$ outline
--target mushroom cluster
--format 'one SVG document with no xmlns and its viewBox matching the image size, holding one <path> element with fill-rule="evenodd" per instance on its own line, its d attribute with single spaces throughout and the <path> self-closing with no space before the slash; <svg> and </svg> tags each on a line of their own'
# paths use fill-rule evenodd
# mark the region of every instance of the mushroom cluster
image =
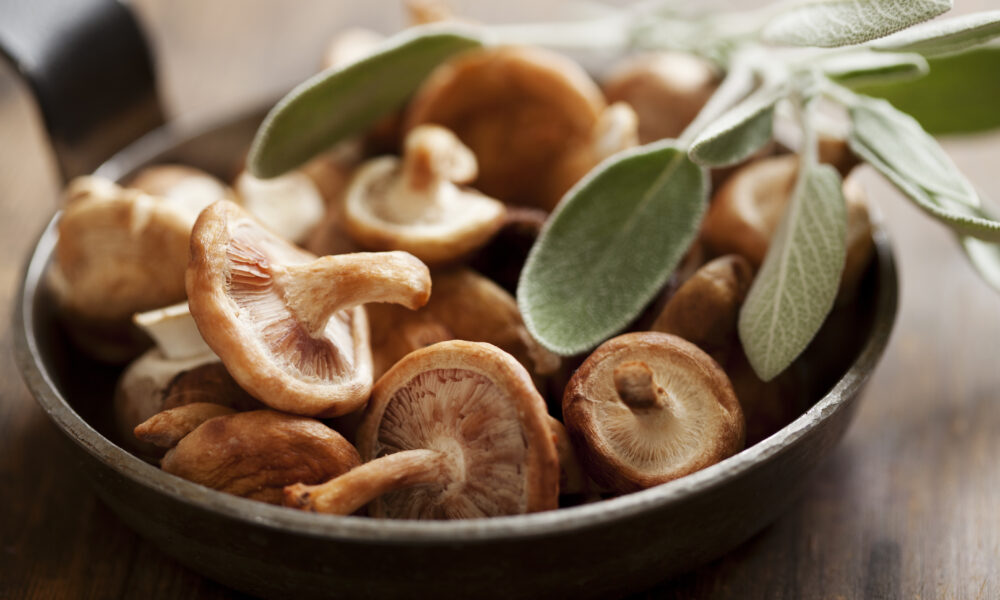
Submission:
<svg viewBox="0 0 1000 600">
<path fill-rule="evenodd" d="M 227 493 L 307 511 L 413 519 L 475 518 L 549 510 L 662 484 L 724 460 L 784 426 L 801 411 L 798 369 L 767 383 L 756 378 L 737 340 L 737 316 L 775 230 L 798 170 L 797 159 L 774 148 L 729 172 L 713 199 L 699 237 L 645 316 L 586 355 L 559 357 L 530 336 L 513 294 L 527 254 L 562 195 L 601 160 L 628 147 L 680 134 L 719 84 L 716 71 L 698 58 L 671 52 L 627 58 L 600 84 L 567 57 L 531 47 L 494 47 L 460 53 L 433 70 L 404 108 L 290 173 L 264 181 L 237 167 L 232 186 L 190 166 L 162 165 L 138 173 L 123 186 L 90 176 L 69 185 L 50 279 L 69 330 L 81 346 L 103 360 L 135 359 L 123 370 L 111 406 L 122 442 L 169 473 Z M 839 302 L 850 304 L 872 255 L 871 225 L 862 188 L 847 178 L 848 252 Z M 340 68 L 367 55 L 380 41 L 378 34 L 351 29 L 329 46 L 323 68 Z M 822 155 L 846 172 L 855 162 L 843 142 L 825 140 Z M 415 20 L 444 18 L 430 5 L 414 5 Z"/>
</svg>

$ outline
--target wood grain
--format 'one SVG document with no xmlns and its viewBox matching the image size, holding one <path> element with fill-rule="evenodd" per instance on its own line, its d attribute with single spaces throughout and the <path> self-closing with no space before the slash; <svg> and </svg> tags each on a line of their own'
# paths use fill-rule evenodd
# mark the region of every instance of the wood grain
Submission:
<svg viewBox="0 0 1000 600">
<path fill-rule="evenodd" d="M 896 243 L 902 286 L 900 313 L 893 340 L 867 391 L 853 428 L 791 511 L 729 556 L 639 596 L 650 598 L 889 599 L 1000 598 L 1000 364 L 996 340 L 1000 339 L 1000 296 L 977 280 L 949 234 L 906 203 L 891 187 L 869 172 L 864 180 Z M 0 598 L 230 598 L 238 595 L 179 566 L 130 531 L 96 499 L 86 483 L 64 462 L 64 442 L 24 388 L 11 358 L 11 320 L 4 318 L 0 330 Z M 221 109 L 265 97 L 307 74 L 324 40 L 337 22 L 379 23 L 382 18 L 389 28 L 401 21 L 393 3 L 308 2 L 314 10 L 288 15 L 283 2 L 166 2 L 143 0 L 136 3 L 159 51 L 169 105 L 175 114 Z M 33 106 L 10 72 L 0 67 L 0 215 L 0 312 L 11 314 L 19 272 L 35 236 L 56 206 L 57 178 Z M 1000 179 L 996 175 L 1000 134 L 947 142 L 945 147 L 988 197 L 1000 198 Z M 532 3 L 532 16 L 544 16 L 558 1 Z M 235 47 L 247 60 L 233 61 L 222 53 Z M 968 2 L 963 9 L 986 8 L 986 2 Z"/>
</svg>

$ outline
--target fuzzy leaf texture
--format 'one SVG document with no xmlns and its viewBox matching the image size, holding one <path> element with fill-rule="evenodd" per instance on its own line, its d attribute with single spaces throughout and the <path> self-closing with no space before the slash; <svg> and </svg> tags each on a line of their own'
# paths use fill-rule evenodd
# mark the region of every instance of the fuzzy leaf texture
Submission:
<svg viewBox="0 0 1000 600">
<path fill-rule="evenodd" d="M 340 141 L 366 130 L 380 118 L 403 105 L 436 66 L 453 55 L 482 45 L 479 39 L 460 30 L 438 25 L 430 25 L 410 29 L 387 40 L 371 55 L 345 67 L 320 73 L 295 88 L 270 111 L 255 135 L 248 157 L 248 167 L 255 176 L 265 178 L 278 176 L 301 165 Z"/>
<path fill-rule="evenodd" d="M 886 36 L 944 13 L 952 8 L 952 0 L 808 0 L 804 2 L 790 4 L 788 9 L 776 15 L 763 29 L 762 36 L 765 41 L 778 44 L 797 46 L 835 47 L 863 43 Z"/>
<path fill-rule="evenodd" d="M 970 263 L 983 280 L 995 290 L 1000 292 L 1000 244 L 987 242 L 966 236 L 959 239 L 961 245 Z"/>
<path fill-rule="evenodd" d="M 707 203 L 707 172 L 689 159 L 685 151 L 668 140 L 621 153 L 605 161 L 567 193 L 533 246 L 521 275 L 517 291 L 518 304 L 531 335 L 552 351 L 566 356 L 591 349 L 626 326 L 660 290 L 696 236 Z"/>
<path fill-rule="evenodd" d="M 705 128 L 692 144 L 689 152 L 692 159 L 700 165 L 715 167 L 723 167 L 739 163 L 746 159 L 772 139 L 775 103 L 782 97 L 780 90 L 771 90 L 757 92 L 736 105 Z"/>
<path fill-rule="evenodd" d="M 928 56 L 938 56 L 960 52 L 987 43 L 1000 36 L 1000 11 L 990 11 L 966 15 L 916 26 L 911 29 L 897 33 L 872 44 L 873 49 L 892 52 L 915 52 Z"/>
<path fill-rule="evenodd" d="M 819 66 L 826 76 L 840 84 L 851 87 L 869 84 L 911 80 L 928 75 L 929 69 L 927 61 L 919 54 L 876 53 L 866 50 L 833 57 L 822 61 Z"/>
<path fill-rule="evenodd" d="M 991 45 L 962 53 L 930 58 L 930 74 L 916 80 L 866 84 L 854 88 L 856 92 L 885 99 L 901 111 L 912 116 L 931 134 L 975 133 L 1000 127 L 1000 114 L 996 100 L 1000 95 L 1000 48 Z"/>
<path fill-rule="evenodd" d="M 892 182 L 920 208 L 933 217 L 952 228 L 958 234 L 995 242 L 1000 240 L 1000 223 L 987 217 L 980 208 L 979 198 L 973 187 L 931 136 L 925 132 L 913 118 L 895 109 L 888 102 L 859 96 L 849 109 L 852 125 L 849 140 L 852 150 Z"/>
<path fill-rule="evenodd" d="M 739 315 L 738 328 L 742 345 L 752 367 L 763 381 L 771 380 L 787 368 L 801 353 L 819 330 L 834 303 L 846 255 L 846 208 L 839 174 L 829 165 L 808 165 L 804 162 L 787 208 Z"/>
</svg>

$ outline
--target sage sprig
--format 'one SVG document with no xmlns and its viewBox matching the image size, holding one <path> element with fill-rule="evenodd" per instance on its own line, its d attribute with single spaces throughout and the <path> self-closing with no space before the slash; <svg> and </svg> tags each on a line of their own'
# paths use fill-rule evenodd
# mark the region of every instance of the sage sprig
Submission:
<svg viewBox="0 0 1000 600">
<path fill-rule="evenodd" d="M 612 52 L 664 48 L 693 52 L 717 63 L 728 76 L 683 136 L 621 153 L 605 160 L 564 196 L 531 252 L 518 288 L 518 302 L 530 332 L 549 349 L 565 355 L 590 349 L 629 324 L 656 295 L 696 235 L 708 197 L 706 168 L 740 163 L 768 144 L 786 108 L 797 107 L 804 139 L 800 169 L 787 210 L 739 318 L 740 339 L 751 363 L 762 378 L 770 379 L 792 362 L 815 335 L 833 303 L 844 259 L 845 209 L 839 174 L 815 160 L 814 113 L 801 108 L 837 104 L 847 113 L 850 148 L 893 183 L 922 210 L 953 230 L 975 268 L 987 282 L 1000 290 L 1000 222 L 991 217 L 975 190 L 920 123 L 935 123 L 930 129 L 970 131 L 1000 125 L 1000 113 L 982 90 L 996 83 L 1000 49 L 985 45 L 1000 35 L 1000 11 L 923 23 L 951 9 L 952 0 L 792 0 L 754 11 L 721 15 L 690 4 L 641 3 L 639 8 L 603 11 L 598 19 L 539 25 L 484 26 L 472 29 L 416 28 L 389 40 L 374 56 L 306 82 L 278 104 L 258 131 L 248 163 L 258 176 L 273 176 L 296 166 L 400 106 L 434 67 L 457 53 L 481 46 L 517 42 Z M 969 111 L 943 111 L 935 102 L 947 93 L 951 107 L 968 101 Z M 903 106 L 918 113 L 919 122 L 898 109 Z M 872 96 L 890 97 L 897 106 Z"/>
</svg>

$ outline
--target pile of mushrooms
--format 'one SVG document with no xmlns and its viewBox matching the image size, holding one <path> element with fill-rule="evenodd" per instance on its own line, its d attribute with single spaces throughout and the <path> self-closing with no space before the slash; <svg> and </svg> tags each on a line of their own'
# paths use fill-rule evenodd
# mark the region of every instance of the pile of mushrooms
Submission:
<svg viewBox="0 0 1000 600">
<path fill-rule="evenodd" d="M 512 294 L 528 251 L 564 192 L 602 159 L 632 145 L 679 135 L 719 84 L 719 75 L 700 59 L 676 53 L 642 55 L 622 62 L 601 85 L 567 57 L 536 48 L 496 47 L 459 54 L 434 70 L 405 108 L 291 173 L 267 181 L 239 169 L 231 187 L 210 174 L 182 165 L 157 165 L 120 185 L 94 177 L 77 179 L 66 189 L 59 244 L 49 278 L 71 336 L 90 354 L 106 361 L 127 362 L 110 405 L 123 444 L 169 473 L 236 496 L 309 511 L 410 519 L 476 518 L 556 509 L 665 483 L 717 463 L 770 435 L 796 417 L 802 386 L 795 368 L 766 384 L 754 375 L 736 337 L 737 315 L 773 235 L 799 168 L 794 155 L 759 156 L 731 171 L 714 196 L 699 238 L 644 317 L 588 354 L 560 358 L 530 336 Z M 839 302 L 849 307 L 872 255 L 871 226 L 863 190 L 848 177 L 848 252 Z M 334 69 L 366 55 L 380 40 L 377 34 L 353 29 L 331 43 L 323 64 Z M 846 173 L 855 162 L 843 141 L 825 139 L 822 154 Z M 437 11 L 416 7 L 414 20 L 443 19 Z"/>
</svg>

